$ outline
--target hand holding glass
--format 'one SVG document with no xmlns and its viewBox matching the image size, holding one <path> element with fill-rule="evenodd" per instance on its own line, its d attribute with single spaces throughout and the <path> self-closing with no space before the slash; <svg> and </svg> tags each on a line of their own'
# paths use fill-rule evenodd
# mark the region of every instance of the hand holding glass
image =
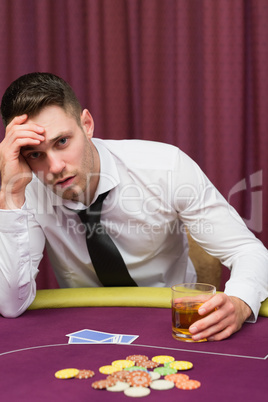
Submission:
<svg viewBox="0 0 268 402">
<path fill-rule="evenodd" d="M 185 283 L 172 286 L 172 335 L 175 339 L 188 342 L 195 342 L 192 338 L 189 328 L 193 323 L 207 315 L 202 316 L 198 314 L 198 310 L 202 304 L 211 298 L 216 292 L 216 287 L 210 284 L 196 283 Z M 207 339 L 205 338 L 198 341 L 198 342 L 207 341 Z"/>
</svg>

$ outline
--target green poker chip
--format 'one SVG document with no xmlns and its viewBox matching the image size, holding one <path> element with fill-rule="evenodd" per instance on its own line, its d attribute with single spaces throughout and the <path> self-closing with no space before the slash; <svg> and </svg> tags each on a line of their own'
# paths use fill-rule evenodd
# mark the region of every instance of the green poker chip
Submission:
<svg viewBox="0 0 268 402">
<path fill-rule="evenodd" d="M 148 371 L 145 367 L 135 366 L 131 366 L 133 367 L 128 367 L 124 368 L 124 370 L 129 371 L 143 371 L 147 372 Z"/>
<path fill-rule="evenodd" d="M 158 367 L 154 369 L 154 372 L 156 372 L 160 374 L 162 376 L 164 376 L 170 374 L 174 374 L 178 371 L 174 368 L 168 367 L 163 366 L 165 367 Z"/>
</svg>

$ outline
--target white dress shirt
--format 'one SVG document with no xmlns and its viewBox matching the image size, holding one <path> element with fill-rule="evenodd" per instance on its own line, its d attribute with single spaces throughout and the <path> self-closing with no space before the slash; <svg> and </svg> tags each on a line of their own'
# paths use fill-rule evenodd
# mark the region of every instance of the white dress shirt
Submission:
<svg viewBox="0 0 268 402">
<path fill-rule="evenodd" d="M 252 321 L 256 320 L 261 302 L 268 297 L 268 252 L 262 244 L 247 228 L 242 220 L 216 189 L 196 164 L 178 148 L 166 144 L 148 141 L 126 140 L 120 141 L 92 139 L 100 157 L 101 174 L 99 184 L 93 202 L 99 194 L 111 190 L 103 204 L 101 221 L 121 253 L 131 275 L 138 286 L 163 287 L 197 279 L 192 263 L 188 257 L 188 247 L 185 227 L 190 230 L 192 236 L 202 247 L 232 270 L 230 279 L 226 285 L 225 293 L 241 298 L 250 306 L 253 312 Z M 95 287 L 102 286 L 96 275 L 87 250 L 84 227 L 74 210 L 85 208 L 81 203 L 63 200 L 46 187 L 34 176 L 26 191 L 26 202 L 21 210 L 0 210 L 0 313 L 6 316 L 17 316 L 27 309 L 35 297 L 36 290 L 35 280 L 45 245 L 60 287 Z"/>
</svg>

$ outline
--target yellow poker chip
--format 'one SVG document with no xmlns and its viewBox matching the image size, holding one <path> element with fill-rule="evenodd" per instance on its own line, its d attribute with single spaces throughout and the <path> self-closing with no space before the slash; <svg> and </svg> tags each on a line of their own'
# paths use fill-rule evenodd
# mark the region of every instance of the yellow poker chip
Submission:
<svg viewBox="0 0 268 402">
<path fill-rule="evenodd" d="M 79 370 L 74 368 L 67 368 L 69 369 L 64 369 L 60 370 L 55 373 L 55 377 L 59 379 L 67 379 L 74 378 L 79 372 Z"/>
<path fill-rule="evenodd" d="M 175 358 L 171 356 L 160 355 L 158 356 L 154 356 L 151 360 L 160 364 L 169 363 L 167 362 L 172 362 L 176 359 Z"/>
<path fill-rule="evenodd" d="M 170 363 L 169 366 L 170 367 L 181 371 L 182 370 L 188 370 L 192 368 L 193 367 L 193 363 L 192 363 L 188 361 L 174 361 Z"/>
<path fill-rule="evenodd" d="M 135 362 L 130 360 L 117 360 L 112 362 L 112 366 L 113 366 L 121 370 L 125 368 L 134 366 L 135 364 Z"/>
<path fill-rule="evenodd" d="M 111 374 L 115 372 L 120 370 L 120 369 L 114 366 L 110 365 L 106 365 L 104 366 L 103 366 L 99 368 L 99 372 L 103 374 Z"/>
</svg>

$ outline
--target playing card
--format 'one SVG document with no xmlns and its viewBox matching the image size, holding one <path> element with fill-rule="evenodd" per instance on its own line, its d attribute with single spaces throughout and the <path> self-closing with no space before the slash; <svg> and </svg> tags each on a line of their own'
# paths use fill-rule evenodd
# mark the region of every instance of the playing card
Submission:
<svg viewBox="0 0 268 402">
<path fill-rule="evenodd" d="M 137 340 L 138 335 L 113 334 L 94 330 L 86 329 L 81 330 L 66 335 L 69 339 L 68 344 L 84 344 L 103 343 L 124 344 L 128 344 L 132 343 L 136 338 Z"/>
<path fill-rule="evenodd" d="M 92 341 L 101 342 L 108 339 L 112 338 L 116 335 L 115 334 L 111 334 L 109 333 L 92 330 L 86 329 L 78 331 L 72 333 L 65 336 L 71 336 L 77 338 L 83 339 L 84 340 L 88 340 Z"/>
</svg>

